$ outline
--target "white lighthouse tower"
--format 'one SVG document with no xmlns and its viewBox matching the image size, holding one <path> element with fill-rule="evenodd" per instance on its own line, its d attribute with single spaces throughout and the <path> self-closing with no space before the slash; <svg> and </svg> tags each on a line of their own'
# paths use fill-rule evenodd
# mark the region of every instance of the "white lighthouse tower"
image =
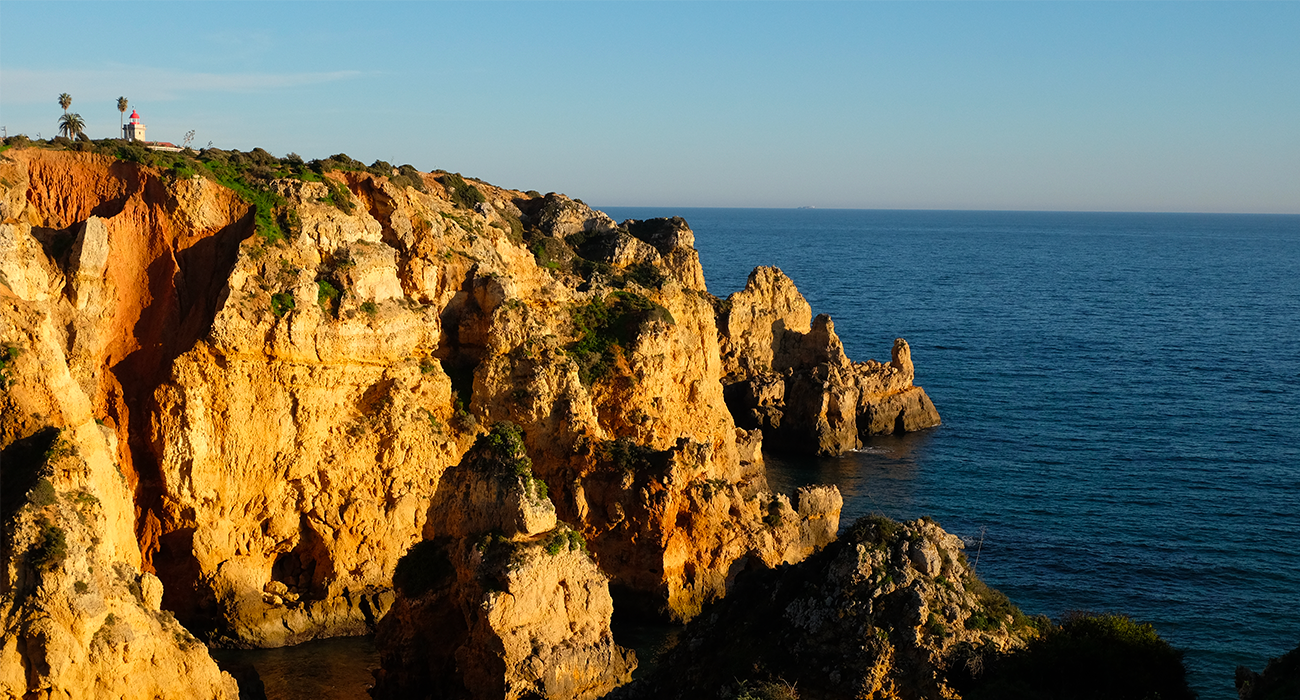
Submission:
<svg viewBox="0 0 1300 700">
<path fill-rule="evenodd" d="M 130 122 L 123 127 L 123 136 L 128 141 L 145 141 L 146 126 L 141 121 L 141 119 L 137 111 L 133 109 L 132 113 L 130 116 Z"/>
</svg>

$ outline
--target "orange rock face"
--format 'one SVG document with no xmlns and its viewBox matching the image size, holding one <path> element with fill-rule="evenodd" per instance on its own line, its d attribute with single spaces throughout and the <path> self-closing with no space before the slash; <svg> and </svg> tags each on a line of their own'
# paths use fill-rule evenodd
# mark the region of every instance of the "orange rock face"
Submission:
<svg viewBox="0 0 1300 700">
<path fill-rule="evenodd" d="M 135 360 L 181 339 L 154 335 L 158 318 L 181 319 L 180 309 L 173 289 L 156 281 L 154 253 L 172 262 L 188 248 L 185 241 L 163 235 L 145 245 L 124 246 L 118 268 L 115 243 L 132 237 L 135 226 L 121 217 L 123 211 L 158 211 L 162 205 L 145 201 L 149 178 L 103 161 L 56 154 L 13 152 L 0 166 L 0 175 L 7 184 L 0 235 L 0 495 L 3 506 L 3 571 L 0 575 L 0 697 L 238 698 L 235 681 L 214 664 L 205 646 L 162 607 L 163 585 L 149 570 L 136 535 L 136 478 L 131 466 L 130 398 L 125 387 L 139 386 L 140 376 L 129 370 Z M 144 280 L 129 277 L 134 269 Z"/>
<path fill-rule="evenodd" d="M 0 164 L 0 308 L 6 316 L 0 344 L 21 349 L 7 372 L 46 380 L 6 382 L 0 444 L 6 449 L 46 430 L 74 429 L 104 457 L 86 478 L 120 480 L 123 501 L 86 533 L 125 551 L 139 586 L 160 594 L 160 606 L 207 640 L 233 646 L 274 646 L 371 630 L 398 601 L 391 582 L 399 561 L 415 544 L 447 536 L 447 522 L 467 522 L 478 491 L 449 498 L 441 483 L 489 426 L 505 420 L 518 424 L 535 479 L 547 489 L 551 516 L 492 500 L 530 524 L 557 517 L 587 543 L 582 557 L 535 561 L 537 593 L 569 581 L 599 610 L 605 595 L 674 619 L 688 619 L 725 591 L 740 570 L 800 560 L 835 538 L 842 501 L 834 487 L 804 489 L 792 499 L 768 490 L 760 451 L 764 437 L 796 438 L 794 413 L 809 404 L 810 436 L 867 434 L 879 426 L 921 427 L 927 399 L 913 386 L 905 344 L 887 370 L 848 363 L 828 321 L 812 321 L 807 305 L 779 271 L 724 304 L 706 293 L 692 232 L 681 219 L 617 223 L 564 195 L 537 196 L 417 172 L 418 182 L 357 172 L 328 172 L 321 183 L 282 178 L 272 185 L 287 204 L 286 237 L 277 241 L 257 234 L 254 210 L 233 192 L 205 178 L 181 178 L 103 156 L 12 148 Z M 740 379 L 785 417 L 781 426 L 734 420 L 723 387 Z M 797 383 L 821 370 L 842 373 L 844 390 L 802 392 Z M 600 685 L 537 678 L 553 697 L 577 697 Z M 492 634 L 529 626 L 525 608 L 504 606 Z M 43 547 L 32 515 L 23 546 Z M 605 650 L 614 677 L 631 667 Z M 170 643 L 182 652 L 195 649 L 183 634 Z M 80 482 L 69 476 L 55 490 L 75 492 Z M 516 577 L 519 595 L 534 584 Z"/>
</svg>

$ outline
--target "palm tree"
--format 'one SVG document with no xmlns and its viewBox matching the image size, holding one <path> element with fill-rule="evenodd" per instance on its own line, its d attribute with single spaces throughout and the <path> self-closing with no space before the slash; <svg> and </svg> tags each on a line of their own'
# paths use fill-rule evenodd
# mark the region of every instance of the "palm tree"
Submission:
<svg viewBox="0 0 1300 700">
<path fill-rule="evenodd" d="M 120 123 L 119 136 L 124 137 L 124 112 L 128 109 L 129 105 L 127 98 L 123 97 L 119 97 L 117 100 L 117 107 L 120 113 Z"/>
<path fill-rule="evenodd" d="M 73 113 L 70 114 L 65 112 L 64 116 L 59 119 L 59 133 L 73 139 L 84 130 L 85 122 L 79 114 Z"/>
<path fill-rule="evenodd" d="M 59 95 L 58 102 L 63 109 L 66 115 L 67 111 L 73 101 L 69 93 L 62 93 Z"/>
</svg>

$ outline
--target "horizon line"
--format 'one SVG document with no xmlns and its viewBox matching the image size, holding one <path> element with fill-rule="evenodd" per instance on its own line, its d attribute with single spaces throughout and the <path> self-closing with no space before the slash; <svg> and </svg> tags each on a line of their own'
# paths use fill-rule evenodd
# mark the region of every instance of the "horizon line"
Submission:
<svg viewBox="0 0 1300 700">
<path fill-rule="evenodd" d="M 909 208 L 891 207 L 831 207 L 809 206 L 712 206 L 690 205 L 685 206 L 665 205 L 618 205 L 592 206 L 596 210 L 615 209 L 683 209 L 749 210 L 796 211 L 806 210 L 823 211 L 851 211 L 957 213 L 1019 213 L 1070 214 L 1177 215 L 1244 216 L 1300 217 L 1300 211 L 1288 212 L 1182 211 L 1135 210 L 1033 209 L 968 208 L 918 207 Z"/>
</svg>

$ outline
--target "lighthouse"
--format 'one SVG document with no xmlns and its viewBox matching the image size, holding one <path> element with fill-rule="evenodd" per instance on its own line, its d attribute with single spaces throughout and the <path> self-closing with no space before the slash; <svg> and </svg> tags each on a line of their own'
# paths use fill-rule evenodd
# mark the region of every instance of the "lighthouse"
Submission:
<svg viewBox="0 0 1300 700">
<path fill-rule="evenodd" d="M 130 116 L 130 122 L 123 127 L 123 135 L 126 140 L 131 141 L 145 141 L 146 126 L 141 121 L 141 119 L 137 111 L 133 109 L 132 113 Z"/>
</svg>

